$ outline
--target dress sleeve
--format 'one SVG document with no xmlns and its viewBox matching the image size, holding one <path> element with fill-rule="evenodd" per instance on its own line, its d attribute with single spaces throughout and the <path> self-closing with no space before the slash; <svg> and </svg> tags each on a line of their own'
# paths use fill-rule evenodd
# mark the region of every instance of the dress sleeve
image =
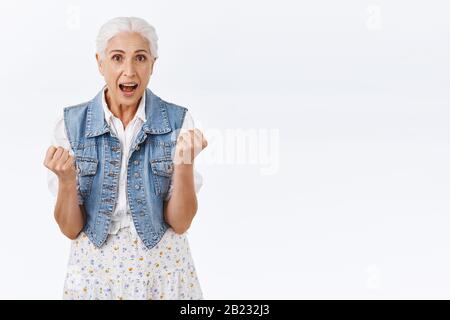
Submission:
<svg viewBox="0 0 450 320">
<path fill-rule="evenodd" d="M 195 128 L 195 123 L 193 118 L 189 111 L 187 111 L 180 132 L 181 133 L 191 129 Z M 194 178 L 194 182 L 195 192 L 198 193 L 203 184 L 203 178 L 201 174 L 196 170 L 195 165 L 195 160 L 193 166 Z M 170 199 L 173 189 L 173 175 L 172 178 L 167 195 L 165 199 L 166 202 Z"/>
<path fill-rule="evenodd" d="M 65 125 L 64 120 L 62 112 L 57 118 L 54 123 L 53 129 L 51 135 L 50 141 L 52 146 L 58 147 L 62 147 L 69 150 L 69 154 L 73 156 L 74 154 L 67 136 L 65 129 Z M 47 180 L 48 188 L 52 195 L 56 198 L 58 191 L 58 179 L 55 173 L 47 168 Z M 78 193 L 79 204 L 83 204 L 80 194 Z M 77 188 L 78 186 L 78 175 L 77 177 Z"/>
</svg>

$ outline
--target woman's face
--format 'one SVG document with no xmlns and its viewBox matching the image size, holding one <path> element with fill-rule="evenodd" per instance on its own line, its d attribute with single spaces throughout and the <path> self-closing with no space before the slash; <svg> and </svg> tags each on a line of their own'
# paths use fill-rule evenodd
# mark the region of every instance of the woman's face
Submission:
<svg viewBox="0 0 450 320">
<path fill-rule="evenodd" d="M 108 90 L 108 95 L 117 105 L 136 106 L 144 93 L 152 73 L 155 59 L 151 55 L 149 46 L 149 42 L 138 33 L 120 32 L 108 41 L 108 44 L 105 50 L 105 56 L 101 57 L 97 52 L 96 57 L 100 73 L 104 76 Z"/>
</svg>

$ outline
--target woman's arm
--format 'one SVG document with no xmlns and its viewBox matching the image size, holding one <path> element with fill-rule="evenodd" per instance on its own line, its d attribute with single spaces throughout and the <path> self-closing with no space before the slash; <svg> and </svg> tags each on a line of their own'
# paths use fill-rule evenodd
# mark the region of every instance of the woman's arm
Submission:
<svg viewBox="0 0 450 320">
<path fill-rule="evenodd" d="M 76 174 L 75 172 L 75 180 L 73 177 L 74 166 L 69 166 L 68 174 L 61 171 L 62 165 L 62 160 L 58 162 L 58 157 L 62 158 L 64 150 L 68 153 L 66 162 L 73 153 L 69 141 L 66 135 L 63 116 L 61 113 L 55 122 L 51 137 L 51 142 L 52 146 L 47 151 L 46 158 L 43 164 L 49 169 L 48 174 L 48 186 L 50 191 L 56 198 L 56 202 L 54 212 L 54 217 L 58 224 L 62 233 L 71 239 L 76 238 L 81 230 L 80 224 L 84 224 L 86 217 L 84 206 L 80 204 L 79 199 L 74 203 L 73 198 L 78 196 L 76 187 L 77 187 Z M 57 153 L 58 146 L 61 150 Z M 73 157 L 69 159 L 73 162 Z"/>
<path fill-rule="evenodd" d="M 58 190 L 57 199 L 54 211 L 54 217 L 64 235 L 71 239 L 76 239 L 84 226 L 86 218 L 84 207 L 79 203 L 77 190 L 76 171 L 74 161 L 74 157 L 69 154 L 69 150 L 60 147 L 50 146 L 46 154 L 44 165 L 45 166 L 56 174 L 58 178 Z"/>
<path fill-rule="evenodd" d="M 193 168 L 193 164 L 179 164 L 174 166 L 173 181 L 173 187 L 172 194 L 168 202 L 165 202 L 164 211 L 165 221 L 173 228 L 176 233 L 181 234 L 185 232 L 189 228 L 198 208 L 197 199 L 194 185 Z"/>
<path fill-rule="evenodd" d="M 203 183 L 203 178 L 197 171 L 194 166 L 194 158 L 207 144 L 200 130 L 196 129 L 194 120 L 189 111 L 187 111 L 177 141 L 174 160 L 174 170 L 170 187 L 164 203 L 164 216 L 167 223 L 173 228 L 176 233 L 182 234 L 189 228 L 198 208 L 196 193 L 197 193 Z"/>
<path fill-rule="evenodd" d="M 62 233 L 70 239 L 76 239 L 83 228 L 86 220 L 86 214 L 84 209 L 84 205 L 79 204 L 76 186 L 76 178 L 72 181 L 64 182 L 60 180 L 59 181 L 58 195 L 54 211 L 54 217 L 59 226 Z"/>
<path fill-rule="evenodd" d="M 178 135 L 174 160 L 173 185 L 172 194 L 168 202 L 165 203 L 164 210 L 164 216 L 167 223 L 173 228 L 176 233 L 182 234 L 189 228 L 198 208 L 194 182 L 194 158 L 207 146 L 207 142 L 201 131 L 197 129 L 193 129 Z"/>
</svg>

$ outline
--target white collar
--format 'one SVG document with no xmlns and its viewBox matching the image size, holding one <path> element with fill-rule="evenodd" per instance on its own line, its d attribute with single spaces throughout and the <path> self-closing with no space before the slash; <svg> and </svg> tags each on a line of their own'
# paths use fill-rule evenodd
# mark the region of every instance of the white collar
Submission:
<svg viewBox="0 0 450 320">
<path fill-rule="evenodd" d="M 112 117 L 114 116 L 108 107 L 106 102 L 105 93 L 107 86 L 105 85 L 103 89 L 102 100 L 102 105 L 105 116 L 105 118 L 109 125 L 111 125 Z M 145 106 L 145 98 L 146 94 L 144 90 L 144 93 L 142 97 L 138 106 L 138 108 L 135 115 L 133 119 L 136 117 L 140 118 L 144 123 L 146 121 Z"/>
</svg>

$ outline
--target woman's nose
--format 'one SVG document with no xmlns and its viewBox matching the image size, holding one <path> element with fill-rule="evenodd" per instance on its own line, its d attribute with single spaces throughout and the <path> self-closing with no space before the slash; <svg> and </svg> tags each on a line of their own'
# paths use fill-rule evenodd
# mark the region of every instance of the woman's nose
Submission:
<svg viewBox="0 0 450 320">
<path fill-rule="evenodd" d="M 124 75 L 128 76 L 130 77 L 135 75 L 135 68 L 134 64 L 132 60 L 128 60 L 125 64 L 124 68 Z"/>
</svg>

